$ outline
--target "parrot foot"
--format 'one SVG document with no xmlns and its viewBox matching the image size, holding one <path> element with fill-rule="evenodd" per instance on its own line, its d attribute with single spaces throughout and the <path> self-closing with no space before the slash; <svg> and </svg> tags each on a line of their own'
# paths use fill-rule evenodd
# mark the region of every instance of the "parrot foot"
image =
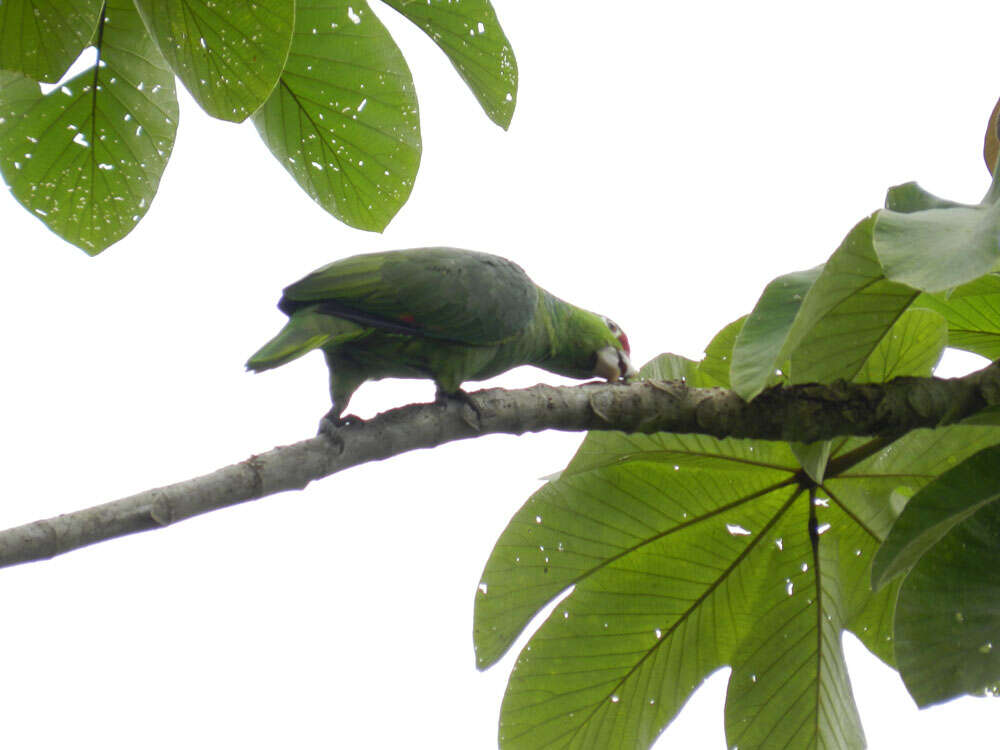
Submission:
<svg viewBox="0 0 1000 750">
<path fill-rule="evenodd" d="M 454 392 L 446 392 L 438 388 L 435 398 L 435 403 L 442 405 L 446 405 L 448 401 L 456 401 L 471 410 L 471 414 L 463 408 L 462 416 L 464 422 L 477 431 L 481 430 L 482 413 L 475 400 L 461 388 Z"/>
<path fill-rule="evenodd" d="M 323 435 L 336 441 L 342 440 L 338 433 L 341 428 L 352 425 L 363 424 L 364 420 L 354 415 L 346 415 L 342 416 L 334 409 L 332 409 L 320 419 L 318 434 Z"/>
</svg>

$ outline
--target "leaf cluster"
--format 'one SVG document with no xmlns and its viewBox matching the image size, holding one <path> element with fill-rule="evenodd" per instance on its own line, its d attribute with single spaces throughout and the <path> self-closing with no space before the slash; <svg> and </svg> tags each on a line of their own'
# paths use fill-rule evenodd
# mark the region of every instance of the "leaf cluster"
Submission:
<svg viewBox="0 0 1000 750">
<path fill-rule="evenodd" d="M 518 656 L 503 702 L 499 734 L 502 748 L 647 748 L 678 713 L 697 686 L 718 668 L 731 667 L 724 722 L 729 746 L 749 748 L 862 748 L 865 742 L 840 643 L 844 631 L 853 633 L 881 660 L 897 669 L 921 706 L 969 693 L 995 692 L 1000 679 L 997 559 L 1000 537 L 1000 423 L 988 412 L 969 424 L 946 419 L 940 427 L 886 439 L 843 438 L 809 445 L 670 434 L 590 433 L 569 465 L 528 500 L 502 533 L 486 565 L 475 599 L 475 647 L 480 669 L 495 663 L 543 606 L 559 601 Z M 778 277 L 767 286 L 753 311 L 716 334 L 700 363 L 666 353 L 645 366 L 641 377 L 732 389 L 748 400 L 773 385 L 839 381 L 874 382 L 931 374 L 946 346 L 996 358 L 1000 350 L 1000 213 L 996 182 L 980 205 L 963 205 L 939 199 L 911 183 L 890 189 L 885 207 L 859 222 L 823 266 Z M 911 398 L 916 409 L 930 405 L 918 389 Z"/>
<path fill-rule="evenodd" d="M 213 117 L 234 122 L 251 119 L 267 147 L 308 195 L 340 220 L 353 227 L 380 232 L 410 196 L 421 155 L 418 103 L 410 71 L 392 37 L 364 0 L 52 0 L 5 0 L 0 6 L 0 172 L 15 198 L 53 231 L 93 256 L 128 234 L 148 210 L 174 145 L 179 113 L 174 80 L 178 76 L 204 111 Z M 516 102 L 517 70 L 514 55 L 489 0 L 384 0 L 420 28 L 445 52 L 492 121 L 507 128 Z M 65 75 L 77 59 L 92 61 L 77 75 Z"/>
</svg>

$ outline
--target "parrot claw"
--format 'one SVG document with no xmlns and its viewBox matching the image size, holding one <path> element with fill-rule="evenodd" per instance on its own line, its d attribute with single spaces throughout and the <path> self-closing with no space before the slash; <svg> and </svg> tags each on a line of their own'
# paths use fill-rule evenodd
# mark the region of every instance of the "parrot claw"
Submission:
<svg viewBox="0 0 1000 750">
<path fill-rule="evenodd" d="M 349 415 L 341 416 L 332 409 L 320 419 L 318 434 L 323 435 L 336 440 L 340 440 L 340 436 L 337 433 L 341 428 L 352 425 L 363 424 L 364 420 L 354 415 Z"/>
<path fill-rule="evenodd" d="M 448 401 L 457 401 L 472 411 L 472 415 L 463 411 L 463 419 L 469 426 L 478 431 L 482 418 L 482 414 L 475 400 L 471 398 L 469 394 L 460 388 L 454 392 L 446 392 L 439 388 L 436 390 L 435 403 L 442 405 L 446 405 Z"/>
</svg>

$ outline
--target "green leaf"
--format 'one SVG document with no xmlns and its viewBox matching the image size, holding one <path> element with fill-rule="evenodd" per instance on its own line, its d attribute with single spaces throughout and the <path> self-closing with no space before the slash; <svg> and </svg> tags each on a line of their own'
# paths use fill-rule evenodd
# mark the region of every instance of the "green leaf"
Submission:
<svg viewBox="0 0 1000 750">
<path fill-rule="evenodd" d="M 1000 439 L 1000 429 L 951 426 L 913 432 L 891 445 L 881 440 L 841 439 L 829 442 L 830 456 L 817 489 L 815 534 L 810 534 L 810 480 L 788 444 L 714 439 L 698 435 L 590 433 L 567 469 L 533 495 L 504 531 L 487 563 L 476 598 L 474 637 L 480 669 L 496 661 L 544 604 L 570 590 L 519 655 L 501 711 L 502 748 L 570 747 L 609 750 L 648 746 L 677 713 L 698 684 L 719 667 L 732 665 L 726 715 L 728 744 L 746 748 L 863 747 L 863 740 L 840 646 L 840 633 L 850 629 L 881 659 L 893 664 L 892 620 L 897 585 L 871 592 L 870 561 L 908 495 L 942 470 Z M 859 369 L 893 375 L 929 367 L 941 348 L 940 319 L 924 310 L 905 313 Z M 653 361 L 675 374 L 691 366 L 680 358 L 666 357 Z M 734 330 L 716 337 L 721 353 Z"/>
<path fill-rule="evenodd" d="M 904 312 L 870 355 L 853 379 L 857 382 L 886 382 L 896 377 L 909 376 L 929 376 L 940 359 L 947 342 L 947 329 L 943 317 L 933 311 L 910 308 Z M 835 441 L 829 440 L 810 444 L 792 443 L 791 447 L 806 473 L 817 483 L 822 483 L 834 443 L 845 444 L 843 440 Z"/>
<path fill-rule="evenodd" d="M 790 446 L 800 464 L 809 477 L 816 483 L 821 483 L 825 475 L 825 470 L 831 454 L 833 441 L 828 440 L 809 443 L 791 442 Z"/>
<path fill-rule="evenodd" d="M 840 591 L 838 546 L 822 542 L 815 549 L 800 531 L 807 522 L 807 511 L 800 502 L 795 513 L 789 513 L 773 533 L 783 540 L 782 554 L 771 554 L 761 573 L 763 599 L 773 606 L 760 607 L 749 638 L 740 646 L 730 679 L 726 705 L 726 733 L 729 746 L 763 748 L 865 748 L 864 736 L 847 673 L 841 642 L 841 632 L 845 626 L 845 603 Z M 792 717 L 777 707 L 797 707 Z M 797 569 L 788 562 L 802 560 Z"/>
<path fill-rule="evenodd" d="M 699 376 L 697 380 L 697 387 L 713 387 L 730 388 L 730 372 L 735 344 L 740 333 L 747 319 L 746 315 L 729 324 L 716 334 L 705 350 L 705 357 L 698 366 Z"/>
<path fill-rule="evenodd" d="M 0 5 L 0 69 L 21 74 L 37 81 L 56 83 L 88 44 L 97 25 L 103 0 L 1 0 Z"/>
<path fill-rule="evenodd" d="M 1000 583 L 997 572 L 1000 565 L 1000 503 L 990 502 L 953 528 L 939 543 L 925 554 L 905 579 L 900 590 L 896 614 L 896 650 L 899 670 L 909 692 L 920 706 L 942 702 L 963 694 L 1000 694 Z"/>
<path fill-rule="evenodd" d="M 732 388 L 745 399 L 749 400 L 778 378 L 777 371 L 787 358 L 786 342 L 806 295 L 824 270 L 820 266 L 804 271 L 796 272 L 779 277 L 768 284 L 736 339 L 731 370 Z"/>
<path fill-rule="evenodd" d="M 415 23 L 444 51 L 492 121 L 506 129 L 511 122 L 516 102 L 518 75 L 517 66 L 513 51 L 488 0 L 464 0 L 460 4 L 449 0 L 383 0 L 389 5 Z"/>
<path fill-rule="evenodd" d="M 165 58 L 202 108 L 213 117 L 236 122 L 243 121 L 261 106 L 271 93 L 282 71 L 291 44 L 295 5 L 293 0 L 260 0 L 250 3 L 239 0 L 135 0 L 139 12 Z"/>
<path fill-rule="evenodd" d="M 1000 425 L 1000 407 L 992 406 L 983 409 L 969 417 L 962 420 L 960 424 L 993 425 Z"/>
<path fill-rule="evenodd" d="M 879 383 L 903 376 L 926 377 L 932 373 L 949 341 L 947 321 L 940 313 L 928 309 L 910 308 L 902 314 L 853 378 L 856 382 Z"/>
<path fill-rule="evenodd" d="M 871 590 L 871 560 L 882 541 L 886 538 L 907 497 L 956 463 L 1000 440 L 1000 428 L 952 426 L 931 430 L 916 430 L 847 469 L 838 465 L 853 453 L 873 444 L 859 439 L 844 440 L 834 451 L 836 457 L 823 486 L 834 505 L 842 509 L 845 515 L 843 522 L 830 521 L 839 531 L 843 589 L 850 601 L 849 629 L 877 656 L 891 666 L 895 663 L 892 633 L 892 616 L 899 582 L 889 585 L 876 592 Z"/>
<path fill-rule="evenodd" d="M 678 380 L 684 380 L 690 383 L 698 377 L 697 363 L 678 355 L 670 354 L 662 354 L 652 360 L 640 369 L 639 378 L 645 380 L 659 380 L 663 381 Z"/>
<path fill-rule="evenodd" d="M 937 208 L 960 207 L 974 207 L 938 197 L 921 188 L 916 182 L 910 182 L 891 187 L 887 192 L 885 203 L 886 208 L 896 212 L 909 213 Z"/>
<path fill-rule="evenodd" d="M 872 580 L 875 587 L 880 587 L 896 576 L 908 570 L 956 525 L 975 513 L 982 507 L 1000 498 L 1000 445 L 981 451 L 945 472 L 918 492 L 907 504 L 875 558 L 872 570 Z"/>
<path fill-rule="evenodd" d="M 860 746 L 839 644 L 840 630 L 851 629 L 880 657 L 892 663 L 888 628 L 895 599 L 869 589 L 870 558 L 893 520 L 889 498 L 898 485 L 918 486 L 951 455 L 961 456 L 1000 436 L 1000 431 L 956 426 L 918 433 L 863 460 L 844 463 L 858 444 L 840 442 L 818 492 L 819 551 L 813 552 L 807 527 L 809 496 L 800 486 L 805 479 L 787 445 L 689 436 L 590 434 L 570 469 L 538 491 L 515 516 L 492 552 L 477 595 L 474 639 L 481 669 L 498 659 L 541 606 L 573 587 L 520 654 L 501 711 L 502 748 L 575 747 L 608 749 L 646 747 L 671 720 L 700 682 L 722 665 L 733 665 L 726 721 L 730 744 L 744 748 Z M 842 735 L 855 739 L 838 746 Z"/>
<path fill-rule="evenodd" d="M 995 202 L 993 195 L 999 184 L 995 181 L 982 205 L 974 206 L 959 204 L 937 198 L 915 186 L 899 186 L 887 198 L 887 205 L 897 205 L 905 211 L 886 209 L 878 212 L 873 234 L 873 245 L 888 279 L 928 292 L 943 291 L 971 281 L 993 269 L 1000 260 L 1000 202 Z"/>
<path fill-rule="evenodd" d="M 911 308 L 904 312 L 869 357 L 854 379 L 859 382 L 886 382 L 896 377 L 909 376 L 929 376 L 940 358 L 947 341 L 947 333 L 943 318 L 932 311 Z M 897 587 L 893 586 L 863 602 L 857 603 L 855 608 L 859 613 L 851 623 L 851 627 L 874 653 L 890 665 L 895 664 L 891 643 L 891 613 Z M 803 446 L 797 443 L 791 446 L 808 475 L 819 484 L 823 482 L 831 453 L 848 454 L 853 448 L 865 445 L 865 441 L 838 439 Z M 885 520 L 902 506 L 891 501 L 899 493 L 892 492 L 884 505 L 886 512 L 872 519 L 872 528 L 881 530 L 862 535 L 856 540 L 858 546 L 850 548 L 850 541 L 840 554 L 846 559 L 879 534 L 884 535 Z"/>
<path fill-rule="evenodd" d="M 98 28 L 98 60 L 95 66 L 43 97 L 37 85 L 14 73 L 0 76 L 0 170 L 16 199 L 59 235 L 93 255 L 128 234 L 149 208 L 173 145 L 178 114 L 173 77 L 129 0 L 110 0 Z"/>
<path fill-rule="evenodd" d="M 857 224 L 822 268 L 780 278 L 770 284 L 737 339 L 732 370 L 733 389 L 745 399 L 751 398 L 779 377 L 777 370 L 789 361 L 787 372 L 783 369 L 780 376 L 793 383 L 824 382 L 855 377 L 868 357 L 919 293 L 907 287 L 886 280 L 872 246 L 872 230 L 876 219 L 873 215 Z"/>
<path fill-rule="evenodd" d="M 646 444 L 657 457 L 651 462 L 636 460 L 590 472 L 572 474 L 543 487 L 510 523 L 486 568 L 476 603 L 476 645 L 481 667 L 493 660 L 542 603 L 573 583 L 576 588 L 535 635 L 518 659 L 501 712 L 501 743 L 503 748 L 552 747 L 558 737 L 577 737 L 560 746 L 621 747 L 647 746 L 704 678 L 730 660 L 740 635 L 732 601 L 755 586 L 746 578 L 773 541 L 767 533 L 768 520 L 786 512 L 793 498 L 786 471 L 775 469 L 745 470 L 754 457 L 750 443 L 722 445 L 708 438 L 658 436 Z M 793 465 L 792 457 L 780 449 L 766 451 L 774 463 Z M 668 452 L 675 464 L 661 461 Z"/>
<path fill-rule="evenodd" d="M 973 352 L 993 360 L 1000 358 L 1000 276 L 991 273 L 957 288 L 950 295 L 938 294 L 921 296 L 916 304 L 932 309 L 945 317 L 948 325 L 949 346 Z"/>
<path fill-rule="evenodd" d="M 560 480 L 543 485 L 514 517 L 495 548 L 485 569 L 476 603 L 475 641 L 478 666 L 483 668 L 498 660 L 539 608 L 570 585 L 581 582 L 611 562 L 674 529 L 685 528 L 706 513 L 713 517 L 744 494 L 752 494 L 787 481 L 797 467 L 791 454 L 779 444 L 765 444 L 758 449 L 747 441 L 721 441 L 701 436 L 615 434 L 606 438 L 592 432 Z M 706 509 L 682 508 L 685 497 L 698 504 L 703 494 L 711 498 Z M 687 486 L 692 489 L 668 505 L 659 499 Z M 736 545 L 736 555 L 747 540 L 728 533 L 721 540 Z M 720 495 L 701 492 L 702 483 L 718 484 Z M 725 524 L 715 523 L 713 528 L 725 530 Z M 765 470 L 754 471 L 759 462 Z"/>
<path fill-rule="evenodd" d="M 893 632 L 893 618 L 901 580 L 898 580 L 865 599 L 864 603 L 852 610 L 856 613 L 852 618 L 847 629 L 854 633 L 873 654 L 891 668 L 896 668 L 895 643 Z M 842 543 L 841 557 L 850 552 L 844 552 Z M 866 568 L 862 573 L 867 574 Z M 855 590 L 862 590 L 860 586 Z"/>
<path fill-rule="evenodd" d="M 312 198 L 343 222 L 358 228 L 381 232 L 409 196 L 419 163 L 421 150 L 416 97 L 408 67 L 388 33 L 363 0 L 300 0 L 296 8 L 295 32 L 286 67 L 273 93 L 252 120 L 273 154 Z"/>
<path fill-rule="evenodd" d="M 850 380 L 858 374 L 864 363 L 918 294 L 905 286 L 886 280 L 872 247 L 872 229 L 875 217 L 869 217 L 854 228 L 824 267 L 822 272 L 807 294 L 786 343 L 791 358 L 790 379 L 791 383 L 828 382 L 838 379 Z"/>
</svg>

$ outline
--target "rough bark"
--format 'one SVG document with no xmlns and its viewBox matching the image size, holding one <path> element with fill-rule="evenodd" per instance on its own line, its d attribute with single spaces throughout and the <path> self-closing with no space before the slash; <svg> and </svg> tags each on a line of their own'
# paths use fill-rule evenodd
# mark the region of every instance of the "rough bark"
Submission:
<svg viewBox="0 0 1000 750">
<path fill-rule="evenodd" d="M 54 557 L 71 550 L 124 535 L 159 528 L 196 515 L 291 489 L 302 489 L 311 482 L 359 464 L 385 459 L 405 452 L 492 433 L 520 434 L 551 429 L 570 431 L 607 430 L 648 433 L 659 432 L 699 433 L 716 437 L 809 442 L 840 436 L 877 436 L 892 439 L 918 428 L 932 428 L 964 419 L 1000 404 L 1000 365 L 996 364 L 961 378 L 900 378 L 884 384 L 811 384 L 768 389 L 749 403 L 726 389 L 693 389 L 681 382 L 642 382 L 630 384 L 589 384 L 573 387 L 536 386 L 521 390 L 488 389 L 469 394 L 468 403 L 454 399 L 441 404 L 415 404 L 387 411 L 368 421 L 341 427 L 333 437 L 319 436 L 268 451 L 206 475 L 67 514 L 0 531 L 0 567 Z"/>
</svg>

